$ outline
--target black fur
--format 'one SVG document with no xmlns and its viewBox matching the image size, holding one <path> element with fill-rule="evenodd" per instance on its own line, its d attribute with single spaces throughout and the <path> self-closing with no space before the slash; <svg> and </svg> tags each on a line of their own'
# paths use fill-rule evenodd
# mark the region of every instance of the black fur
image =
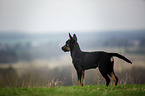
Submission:
<svg viewBox="0 0 145 96">
<path fill-rule="evenodd" d="M 81 50 L 77 41 L 77 38 L 75 34 L 74 33 L 73 37 L 72 37 L 69 32 L 69 40 L 67 40 L 65 45 L 62 48 L 63 51 L 65 52 L 70 51 L 72 59 L 73 64 L 77 72 L 78 78 L 78 84 L 82 86 L 84 85 L 84 78 L 85 70 L 91 69 L 93 68 L 97 68 L 97 66 L 99 70 L 103 77 L 104 77 L 105 81 L 105 85 L 108 86 L 110 82 L 110 77 L 109 79 L 108 74 L 111 78 L 112 76 L 113 82 L 114 80 L 114 85 L 117 85 L 118 79 L 114 72 L 113 68 L 114 62 L 113 57 L 115 56 L 123 60 L 124 60 L 129 63 L 133 63 L 125 57 L 117 53 L 108 53 L 103 51 L 89 52 L 85 52 L 81 51 Z"/>
</svg>

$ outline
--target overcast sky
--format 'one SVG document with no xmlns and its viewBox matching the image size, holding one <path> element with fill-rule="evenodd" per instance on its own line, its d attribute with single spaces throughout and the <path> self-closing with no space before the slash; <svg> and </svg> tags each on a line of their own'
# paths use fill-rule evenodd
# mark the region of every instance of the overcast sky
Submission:
<svg viewBox="0 0 145 96">
<path fill-rule="evenodd" d="M 136 30 L 145 29 L 145 0 L 0 0 L 0 31 L 11 31 L 32 32 L 60 32 L 83 31 L 81 32 L 88 31 L 100 31 L 121 30 Z"/>
</svg>

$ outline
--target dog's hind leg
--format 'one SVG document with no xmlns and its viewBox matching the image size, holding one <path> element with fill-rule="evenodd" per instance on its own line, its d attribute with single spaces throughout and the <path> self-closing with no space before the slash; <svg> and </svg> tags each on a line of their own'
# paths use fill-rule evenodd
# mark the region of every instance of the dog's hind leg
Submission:
<svg viewBox="0 0 145 96">
<path fill-rule="evenodd" d="M 110 78 L 111 76 L 114 82 L 114 86 L 116 86 L 118 82 L 118 77 L 116 76 L 114 72 L 112 72 L 108 75 L 110 75 Z"/>
<path fill-rule="evenodd" d="M 118 82 L 118 78 L 115 74 L 113 69 L 114 61 L 112 57 L 111 60 L 108 72 L 109 76 L 111 77 L 114 82 L 114 86 L 116 86 Z"/>
<path fill-rule="evenodd" d="M 105 82 L 105 86 L 108 86 L 110 82 L 110 79 L 107 74 L 102 74 L 103 78 L 104 76 Z"/>
<path fill-rule="evenodd" d="M 100 73 L 101 73 L 105 80 L 105 86 L 108 86 L 110 82 L 110 78 L 109 78 L 107 73 L 104 71 L 100 69 L 102 68 L 99 68 Z"/>
</svg>

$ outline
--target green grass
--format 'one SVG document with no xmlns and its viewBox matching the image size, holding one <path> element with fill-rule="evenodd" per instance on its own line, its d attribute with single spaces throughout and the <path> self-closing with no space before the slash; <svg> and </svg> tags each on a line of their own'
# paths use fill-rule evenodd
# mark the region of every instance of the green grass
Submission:
<svg viewBox="0 0 145 96">
<path fill-rule="evenodd" d="M 104 85 L 88 85 L 83 87 L 76 86 L 64 87 L 60 87 L 44 88 L 0 88 L 0 96 L 145 96 L 145 85 L 119 85 L 115 87 L 113 85 L 109 85 L 109 87 L 105 87 Z"/>
</svg>

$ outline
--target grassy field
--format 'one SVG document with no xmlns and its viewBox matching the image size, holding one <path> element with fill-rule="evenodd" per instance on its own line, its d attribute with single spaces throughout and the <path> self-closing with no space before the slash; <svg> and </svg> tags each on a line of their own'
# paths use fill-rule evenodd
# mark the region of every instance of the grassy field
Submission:
<svg viewBox="0 0 145 96">
<path fill-rule="evenodd" d="M 145 85 L 119 85 L 115 87 L 112 85 L 108 86 L 110 87 L 106 87 L 103 85 L 88 85 L 83 87 L 76 86 L 64 87 L 60 87 L 44 88 L 46 87 L 42 88 L 0 88 L 0 96 L 145 96 Z"/>
</svg>

